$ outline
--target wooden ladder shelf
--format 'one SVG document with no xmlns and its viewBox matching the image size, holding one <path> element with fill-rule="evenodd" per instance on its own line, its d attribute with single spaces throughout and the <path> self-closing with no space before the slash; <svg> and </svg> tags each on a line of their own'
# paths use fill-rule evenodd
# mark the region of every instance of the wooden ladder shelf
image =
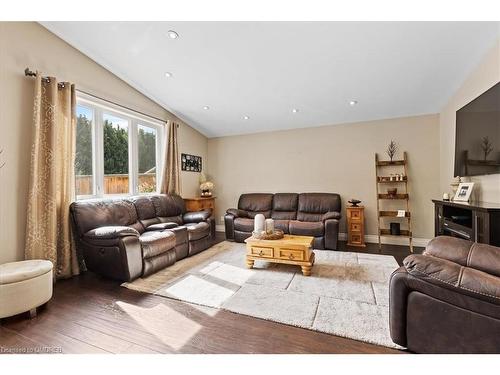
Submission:
<svg viewBox="0 0 500 375">
<path fill-rule="evenodd" d="M 379 159 L 378 154 L 375 154 L 376 187 L 377 199 L 377 206 L 378 240 L 379 250 L 381 250 L 381 238 L 386 236 L 391 237 L 404 237 L 408 238 L 409 242 L 410 251 L 413 252 L 413 246 L 411 226 L 411 221 L 412 217 L 410 212 L 408 187 L 409 181 L 407 170 L 408 161 L 406 152 L 403 152 L 403 160 L 383 161 Z M 391 235 L 390 229 L 383 228 L 384 218 L 393 218 L 397 217 L 397 211 L 391 210 L 382 210 L 380 205 L 389 200 L 406 203 L 405 216 L 400 218 L 407 222 L 407 229 L 401 229 L 399 235 Z M 402 167 L 403 178 L 398 180 L 387 175 L 387 167 L 391 167 L 396 169 Z M 379 191 L 381 187 L 385 188 L 394 186 L 399 188 L 404 186 L 404 192 L 400 192 L 392 195 L 388 193 Z"/>
</svg>

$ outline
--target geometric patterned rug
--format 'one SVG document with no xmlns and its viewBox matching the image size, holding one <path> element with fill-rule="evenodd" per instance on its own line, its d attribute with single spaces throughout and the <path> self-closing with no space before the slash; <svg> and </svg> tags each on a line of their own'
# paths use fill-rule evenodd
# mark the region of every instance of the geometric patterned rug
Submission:
<svg viewBox="0 0 500 375">
<path fill-rule="evenodd" d="M 393 348 L 401 348 L 392 342 L 389 335 L 388 286 L 390 274 L 399 267 L 393 256 L 323 250 L 315 250 L 315 262 L 310 276 L 303 276 L 300 267 L 296 266 L 256 261 L 253 269 L 247 269 L 245 259 L 245 244 L 224 241 L 199 254 L 182 260 L 148 277 L 121 284 L 126 288 L 179 300 L 194 304 L 212 307 L 250 316 Z"/>
</svg>

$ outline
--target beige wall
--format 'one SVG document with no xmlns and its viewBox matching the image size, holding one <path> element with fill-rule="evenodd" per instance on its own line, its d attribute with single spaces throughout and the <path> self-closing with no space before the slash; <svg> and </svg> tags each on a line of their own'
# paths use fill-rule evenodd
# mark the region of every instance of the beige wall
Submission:
<svg viewBox="0 0 500 375">
<path fill-rule="evenodd" d="M 439 115 L 421 116 L 293 130 L 209 139 L 208 144 L 209 173 L 216 184 L 217 223 L 221 225 L 220 218 L 227 208 L 236 206 L 240 194 L 246 192 L 340 192 L 344 206 L 350 198 L 361 199 L 366 208 L 366 234 L 377 234 L 377 226 L 374 154 L 379 153 L 385 158 L 385 149 L 392 138 L 399 144 L 401 151 L 406 150 L 409 158 L 410 202 L 413 213 L 414 237 L 433 238 L 433 207 L 431 199 L 439 195 Z M 341 224 L 341 231 L 346 232 L 344 219 Z"/>
<path fill-rule="evenodd" d="M 0 263 L 21 259 L 24 253 L 23 249 L 25 225 L 26 198 L 28 186 L 33 88 L 33 80 L 24 76 L 24 68 L 29 67 L 74 83 L 81 89 L 163 119 L 174 119 L 173 115 L 152 101 L 38 24 L 34 23 L 0 22 L 0 148 L 5 149 L 0 159 L 7 163 L 0 173 Z M 205 162 L 207 155 L 207 140 L 203 135 L 181 122 L 179 133 L 180 151 L 195 154 L 203 157 Z M 182 195 L 196 195 L 198 187 L 198 173 L 182 172 Z"/>
<path fill-rule="evenodd" d="M 442 192 L 446 192 L 451 190 L 449 185 L 453 177 L 454 167 L 454 160 L 456 120 L 456 111 L 468 103 L 500 81 L 500 40 L 495 45 L 486 55 L 481 62 L 468 77 L 442 110 L 440 114 L 440 158 L 441 180 L 440 187 Z M 474 192 L 476 199 L 487 202 L 500 202 L 500 174 L 477 176 L 469 178 L 475 183 Z"/>
</svg>

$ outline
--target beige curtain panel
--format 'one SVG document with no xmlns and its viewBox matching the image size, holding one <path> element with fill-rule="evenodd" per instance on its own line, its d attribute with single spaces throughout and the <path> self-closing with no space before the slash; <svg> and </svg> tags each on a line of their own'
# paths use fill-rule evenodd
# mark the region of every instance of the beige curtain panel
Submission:
<svg viewBox="0 0 500 375">
<path fill-rule="evenodd" d="M 178 140 L 177 133 L 178 125 L 172 121 L 168 121 L 168 130 L 163 175 L 161 192 L 164 193 L 181 195 L 180 178 L 180 165 L 178 147 Z"/>
<path fill-rule="evenodd" d="M 26 259 L 48 259 L 54 264 L 56 278 L 67 278 L 79 273 L 79 267 L 70 227 L 69 206 L 74 198 L 74 176 L 76 109 L 75 86 L 68 83 L 58 83 L 56 79 L 52 77 L 44 79 L 38 71 L 35 81 L 33 118 L 33 137 L 31 151 L 31 166 L 27 218 L 25 255 Z"/>
</svg>

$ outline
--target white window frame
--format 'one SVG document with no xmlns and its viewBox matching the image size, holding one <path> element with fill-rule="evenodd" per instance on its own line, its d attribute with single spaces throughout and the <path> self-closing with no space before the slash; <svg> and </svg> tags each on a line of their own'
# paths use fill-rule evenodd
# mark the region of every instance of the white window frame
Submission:
<svg viewBox="0 0 500 375">
<path fill-rule="evenodd" d="M 81 93 L 77 93 L 77 106 L 80 105 L 93 111 L 92 128 L 92 145 L 93 191 L 93 195 L 80 195 L 76 196 L 76 200 L 93 198 L 114 197 L 123 197 L 135 195 L 148 195 L 159 193 L 161 188 L 160 183 L 161 173 L 163 169 L 163 158 L 165 146 L 165 136 L 166 128 L 165 123 L 109 103 Z M 128 121 L 129 188 L 129 193 L 125 194 L 104 194 L 104 160 L 103 119 L 103 114 L 108 114 Z M 156 191 L 148 193 L 139 193 L 138 188 L 138 125 L 148 127 L 156 130 Z"/>
</svg>

